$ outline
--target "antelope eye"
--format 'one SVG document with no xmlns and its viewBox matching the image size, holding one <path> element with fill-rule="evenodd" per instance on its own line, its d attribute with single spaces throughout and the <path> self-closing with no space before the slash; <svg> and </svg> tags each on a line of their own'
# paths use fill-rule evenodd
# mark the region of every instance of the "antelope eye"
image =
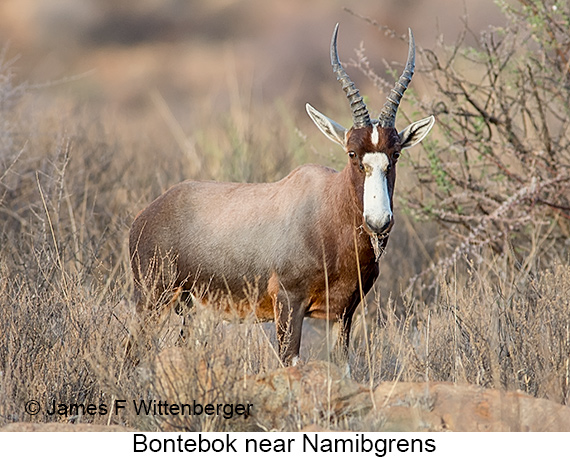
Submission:
<svg viewBox="0 0 570 457">
<path fill-rule="evenodd" d="M 394 160 L 398 160 L 400 156 L 400 153 L 399 152 L 395 152 L 393 155 Z"/>
<path fill-rule="evenodd" d="M 354 159 L 356 157 L 356 153 L 353 151 L 349 151 L 348 154 L 349 158 Z"/>
</svg>

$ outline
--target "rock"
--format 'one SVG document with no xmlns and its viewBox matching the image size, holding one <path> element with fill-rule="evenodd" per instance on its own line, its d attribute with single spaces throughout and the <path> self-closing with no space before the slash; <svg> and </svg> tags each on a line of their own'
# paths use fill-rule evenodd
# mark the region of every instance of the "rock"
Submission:
<svg viewBox="0 0 570 457">
<path fill-rule="evenodd" d="M 252 404 L 251 415 L 228 419 L 218 416 L 157 417 L 159 428 L 163 430 L 222 431 L 245 431 L 274 430 L 285 431 L 314 430 L 409 431 L 570 431 L 570 408 L 549 400 L 535 398 L 521 392 L 512 392 L 443 382 L 423 383 L 401 382 L 388 382 L 380 384 L 373 392 L 349 378 L 336 366 L 323 361 L 315 361 L 292 367 L 286 367 L 255 375 L 246 375 L 236 363 L 223 357 L 212 359 L 201 358 L 182 348 L 172 348 L 162 352 L 156 361 L 153 376 L 156 399 L 179 403 L 196 401 L 203 404 L 233 403 Z"/>
<path fill-rule="evenodd" d="M 510 392 L 494 389 L 486 389 L 471 385 L 459 385 L 444 382 L 420 383 L 402 382 L 398 383 L 383 383 L 374 390 L 375 409 L 368 414 L 364 422 L 377 423 L 379 431 L 456 431 L 460 432 L 485 431 L 505 432 L 510 431 L 570 431 L 570 408 L 546 399 L 537 399 L 521 392 Z"/>
<path fill-rule="evenodd" d="M 372 406 L 371 392 L 343 375 L 340 369 L 332 364 L 317 361 L 302 365 L 277 369 L 273 371 L 256 375 L 244 375 L 231 361 L 195 359 L 188 357 L 188 351 L 178 348 L 170 348 L 161 352 L 155 361 L 154 378 L 155 398 L 178 403 L 187 403 L 195 400 L 203 404 L 233 403 L 252 404 L 251 417 L 241 417 L 231 423 L 227 420 L 218 421 L 217 427 L 241 431 L 266 430 L 298 430 L 315 423 L 327 426 L 357 415 L 363 416 Z M 170 417 L 159 426 L 164 430 L 200 430 L 211 425 L 204 423 L 205 417 Z"/>
<path fill-rule="evenodd" d="M 365 414 L 372 406 L 372 398 L 370 391 L 344 375 L 337 366 L 323 361 L 314 361 L 303 365 L 283 368 L 271 372 L 258 375 L 252 380 L 250 388 L 254 395 L 258 420 L 268 429 L 283 430 L 300 430 L 311 424 L 334 424 Z"/>
</svg>

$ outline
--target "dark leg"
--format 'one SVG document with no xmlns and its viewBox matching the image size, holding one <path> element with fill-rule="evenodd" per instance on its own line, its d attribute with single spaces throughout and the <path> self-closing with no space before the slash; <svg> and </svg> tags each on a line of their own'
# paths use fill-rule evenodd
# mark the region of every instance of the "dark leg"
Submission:
<svg viewBox="0 0 570 457">
<path fill-rule="evenodd" d="M 305 310 L 300 301 L 296 300 L 285 291 L 280 291 L 277 295 L 274 305 L 275 315 L 276 332 L 278 341 L 279 357 L 285 366 L 295 365 L 299 359 L 299 355 L 302 332 L 302 327 Z"/>
<path fill-rule="evenodd" d="M 353 315 L 361 301 L 361 297 L 365 297 L 366 295 L 372 287 L 378 275 L 378 266 L 376 265 L 363 279 L 362 294 L 359 287 L 354 293 L 350 300 L 350 304 L 345 310 L 342 316 L 339 317 L 339 329 L 337 343 L 333 355 L 333 360 L 340 366 L 344 365 L 348 374 L 351 372 L 348 364 L 348 360 L 350 337 Z"/>
<path fill-rule="evenodd" d="M 350 337 L 352 322 L 352 318 L 354 313 L 354 309 L 347 309 L 342 317 L 338 320 L 338 333 L 336 345 L 335 344 L 333 355 L 333 361 L 340 366 L 348 364 L 348 360 Z"/>
</svg>

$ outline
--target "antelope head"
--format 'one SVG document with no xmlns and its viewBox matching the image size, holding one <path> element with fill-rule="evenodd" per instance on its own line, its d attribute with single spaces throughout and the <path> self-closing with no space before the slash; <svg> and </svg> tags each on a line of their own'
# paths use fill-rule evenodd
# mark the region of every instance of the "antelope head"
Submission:
<svg viewBox="0 0 570 457">
<path fill-rule="evenodd" d="M 399 132 L 395 128 L 395 119 L 399 104 L 412 78 L 415 66 L 415 44 L 411 29 L 409 29 L 409 46 L 407 62 L 404 71 L 389 94 L 378 119 L 371 119 L 363 99 L 341 64 L 338 56 L 337 45 L 338 23 L 332 36 L 330 52 L 332 68 L 350 103 L 352 113 L 353 127 L 347 129 L 318 111 L 309 104 L 306 105 L 308 114 L 325 136 L 343 147 L 348 156 L 348 166 L 351 170 L 352 179 L 363 214 L 363 226 L 372 235 L 387 235 L 393 224 L 393 193 L 396 175 L 395 167 L 402 150 L 416 145 L 427 135 L 436 120 L 431 116 L 413 123 Z"/>
</svg>

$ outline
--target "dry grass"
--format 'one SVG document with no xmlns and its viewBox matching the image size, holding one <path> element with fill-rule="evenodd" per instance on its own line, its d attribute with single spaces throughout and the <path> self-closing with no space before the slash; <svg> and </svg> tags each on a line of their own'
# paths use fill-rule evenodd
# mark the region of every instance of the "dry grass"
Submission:
<svg viewBox="0 0 570 457">
<path fill-rule="evenodd" d="M 566 405 L 569 399 L 570 335 L 570 319 L 567 312 L 570 294 L 570 268 L 568 263 L 558 263 L 536 274 L 521 273 L 508 278 L 504 278 L 505 261 L 487 252 L 485 265 L 470 265 L 461 273 L 454 269 L 447 278 L 440 278 L 439 293 L 432 303 L 426 304 L 410 296 L 404 297 L 405 312 L 399 313 L 388 303 L 369 336 L 372 348 L 374 385 L 381 380 L 424 381 L 449 381 L 510 390 L 521 390 L 539 398 L 548 398 Z M 369 381 L 369 373 L 365 358 L 364 343 L 354 359 L 356 377 Z"/>
<path fill-rule="evenodd" d="M 15 83 L 8 63 L 2 68 L 0 117 L 4 128 L 0 156 L 0 332 L 3 337 L 0 349 L 0 423 L 16 421 L 71 421 L 105 423 L 110 420 L 148 429 L 154 427 L 140 418 L 99 416 L 48 416 L 44 408 L 54 400 L 58 403 L 110 404 L 113 398 L 139 398 L 152 391 L 153 381 L 143 369 L 136 371 L 125 362 L 125 344 L 132 318 L 132 279 L 127 249 L 128 229 L 136 213 L 169 186 L 186 178 L 259 181 L 279 178 L 308 153 L 300 136 L 286 124 L 291 122 L 281 111 L 232 113 L 213 126 L 203 128 L 189 141 L 157 94 L 149 102 L 145 116 L 131 120 L 103 112 L 92 112 L 73 106 L 50 105 L 49 98 Z M 186 330 L 192 336 L 197 332 L 208 341 L 208 357 L 213 360 L 230 351 L 234 366 L 241 374 L 279 366 L 269 336 L 257 333 L 257 348 L 249 334 L 258 327 L 251 324 L 237 327 L 238 334 L 234 339 L 218 325 L 212 327 L 203 316 Z M 173 340 L 178 331 L 177 327 L 160 335 L 151 351 L 157 352 Z M 38 416 L 28 416 L 23 405 L 31 398 L 40 401 L 43 411 Z M 273 151 L 260 157 L 258 151 L 268 150 L 271 143 Z M 255 129 L 262 122 L 267 128 Z M 238 348 L 245 348 L 242 357 Z"/>
<path fill-rule="evenodd" d="M 111 404 L 114 399 L 152 398 L 169 379 L 158 378 L 153 364 L 134 368 L 125 363 L 125 343 L 132 316 L 132 282 L 126 246 L 129 225 L 137 211 L 172 184 L 187 178 L 260 181 L 278 179 L 298 164 L 318 160 L 330 163 L 329 159 L 315 154 L 282 108 L 236 107 L 226 118 L 198 126 L 190 139 L 184 134 L 157 94 L 151 99 L 144 116 L 131 120 L 105 112 L 93 112 L 75 107 L 51 106 L 40 95 L 15 84 L 7 64 L 2 68 L 0 116 L 2 135 L 0 146 L 0 356 L 0 425 L 17 421 L 118 423 L 145 430 L 163 429 L 164 424 L 136 414 L 51 416 L 43 411 L 35 417 L 25 413 L 24 404 L 32 398 L 41 402 Z M 481 247 L 476 262 L 457 257 L 452 267 L 436 276 L 437 287 L 431 290 L 432 280 L 402 293 L 411 277 L 428 267 L 438 256 L 435 227 L 411 221 L 401 214 L 385 257 L 381 279 L 355 327 L 351 364 L 354 377 L 367 385 L 392 380 L 432 380 L 464 382 L 521 391 L 567 404 L 570 372 L 570 264 L 563 254 L 547 268 L 540 264 L 545 241 L 541 224 L 527 235 L 537 241 L 521 265 L 519 256 L 498 256 Z M 248 394 L 238 390 L 245 376 L 279 367 L 271 328 L 250 323 L 225 326 L 206 312 L 189 319 L 187 344 L 194 371 L 189 373 L 186 394 L 208 401 L 238 401 Z M 190 430 L 221 430 L 239 426 L 224 420 L 199 418 L 186 424 Z M 304 359 L 315 357 L 324 338 L 317 326 L 305 334 Z M 148 360 L 177 338 L 176 324 L 154 341 Z M 336 425 L 361 431 L 361 422 Z M 294 411 L 290 411 L 289 430 L 298 422 Z M 225 366 L 223 377 L 215 366 L 221 362 Z M 323 419 L 319 426 L 332 426 Z"/>
</svg>

